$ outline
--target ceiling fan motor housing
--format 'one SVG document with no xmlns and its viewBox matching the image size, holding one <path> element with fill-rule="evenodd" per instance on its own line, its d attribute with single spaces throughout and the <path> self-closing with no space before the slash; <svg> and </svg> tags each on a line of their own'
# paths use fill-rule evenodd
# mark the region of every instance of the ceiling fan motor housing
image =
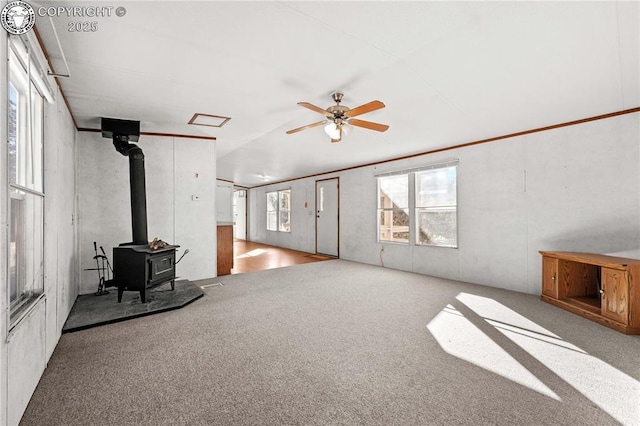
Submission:
<svg viewBox="0 0 640 426">
<path fill-rule="evenodd" d="M 335 105 L 337 106 L 331 106 L 326 109 L 326 111 L 334 115 L 334 120 L 340 118 L 345 118 L 345 113 L 350 110 L 350 108 L 345 106 L 339 105 Z"/>
</svg>

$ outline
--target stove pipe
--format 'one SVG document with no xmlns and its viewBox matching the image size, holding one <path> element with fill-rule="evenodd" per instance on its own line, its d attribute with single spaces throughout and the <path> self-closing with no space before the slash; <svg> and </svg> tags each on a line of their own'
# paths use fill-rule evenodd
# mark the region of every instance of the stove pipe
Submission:
<svg viewBox="0 0 640 426">
<path fill-rule="evenodd" d="M 143 151 L 139 146 L 129 143 L 130 140 L 137 141 L 139 137 L 139 121 L 133 121 L 102 118 L 102 133 L 103 137 L 109 137 L 113 139 L 114 146 L 118 152 L 125 156 L 129 156 L 130 191 L 131 205 L 132 231 L 132 244 L 144 245 L 148 245 L 146 199 L 144 157 Z"/>
</svg>

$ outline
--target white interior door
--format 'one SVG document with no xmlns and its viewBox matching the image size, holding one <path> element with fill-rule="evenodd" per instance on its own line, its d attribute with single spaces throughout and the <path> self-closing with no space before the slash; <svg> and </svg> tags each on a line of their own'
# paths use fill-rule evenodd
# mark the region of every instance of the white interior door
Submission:
<svg viewBox="0 0 640 426">
<path fill-rule="evenodd" d="M 236 239 L 247 240 L 246 223 L 246 196 L 247 190 L 234 190 L 233 197 L 233 205 L 234 227 L 234 236 Z"/>
<path fill-rule="evenodd" d="M 316 252 L 319 254 L 324 254 L 337 257 L 339 256 L 339 178 L 334 178 L 330 179 L 316 181 Z"/>
</svg>

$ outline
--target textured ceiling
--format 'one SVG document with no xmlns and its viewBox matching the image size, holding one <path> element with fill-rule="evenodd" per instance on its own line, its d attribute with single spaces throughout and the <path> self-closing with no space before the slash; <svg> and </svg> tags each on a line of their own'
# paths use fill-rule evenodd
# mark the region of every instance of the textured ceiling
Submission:
<svg viewBox="0 0 640 426">
<path fill-rule="evenodd" d="M 79 128 L 99 128 L 101 116 L 141 121 L 141 131 L 217 137 L 217 176 L 247 187 L 314 174 L 628 109 L 640 106 L 639 62 L 640 44 L 640 10 L 638 2 L 465 2 L 345 1 L 301 2 L 145 1 L 111 3 L 40 1 L 38 5 L 113 6 L 112 16 L 99 18 L 37 17 L 37 25 L 56 72 L 67 72 L 52 26 L 56 29 L 71 77 L 59 79 Z M 333 145 L 320 126 L 287 136 L 287 130 L 321 120 L 322 116 L 295 104 L 303 100 L 324 108 L 334 104 L 330 96 L 335 90 L 345 93 L 343 104 L 352 108 L 376 99 L 386 103 L 386 108 L 358 117 L 391 126 L 385 134 L 358 128 Z M 232 118 L 222 128 L 188 125 L 195 112 Z M 96 32 L 69 32 L 70 22 L 97 21 Z M 124 17 L 115 16 L 115 7 L 127 8 Z"/>
</svg>

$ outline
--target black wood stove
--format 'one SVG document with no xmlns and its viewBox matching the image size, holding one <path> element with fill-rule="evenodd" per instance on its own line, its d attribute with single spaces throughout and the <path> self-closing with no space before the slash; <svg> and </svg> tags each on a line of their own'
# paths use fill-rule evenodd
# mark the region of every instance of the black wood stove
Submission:
<svg viewBox="0 0 640 426">
<path fill-rule="evenodd" d="M 167 246 L 155 250 L 150 248 L 149 245 L 124 244 L 113 248 L 114 270 L 114 281 L 118 289 L 118 302 L 121 302 L 124 290 L 139 291 L 142 303 L 146 302 L 147 290 L 154 287 L 170 281 L 172 290 L 174 290 L 175 270 L 175 255 L 177 246 Z"/>
<path fill-rule="evenodd" d="M 118 289 L 118 302 L 122 301 L 122 295 L 125 290 L 134 291 L 139 291 L 142 303 L 146 302 L 147 290 L 164 283 L 171 282 L 171 288 L 174 289 L 175 273 L 175 256 L 178 245 L 169 245 L 156 249 L 150 247 L 147 234 L 147 223 L 144 154 L 140 147 L 128 142 L 138 141 L 140 132 L 139 127 L 139 121 L 134 121 L 102 118 L 102 137 L 113 138 L 113 143 L 117 151 L 123 155 L 129 157 L 131 212 L 133 242 L 125 243 L 113 248 L 113 283 Z"/>
</svg>

